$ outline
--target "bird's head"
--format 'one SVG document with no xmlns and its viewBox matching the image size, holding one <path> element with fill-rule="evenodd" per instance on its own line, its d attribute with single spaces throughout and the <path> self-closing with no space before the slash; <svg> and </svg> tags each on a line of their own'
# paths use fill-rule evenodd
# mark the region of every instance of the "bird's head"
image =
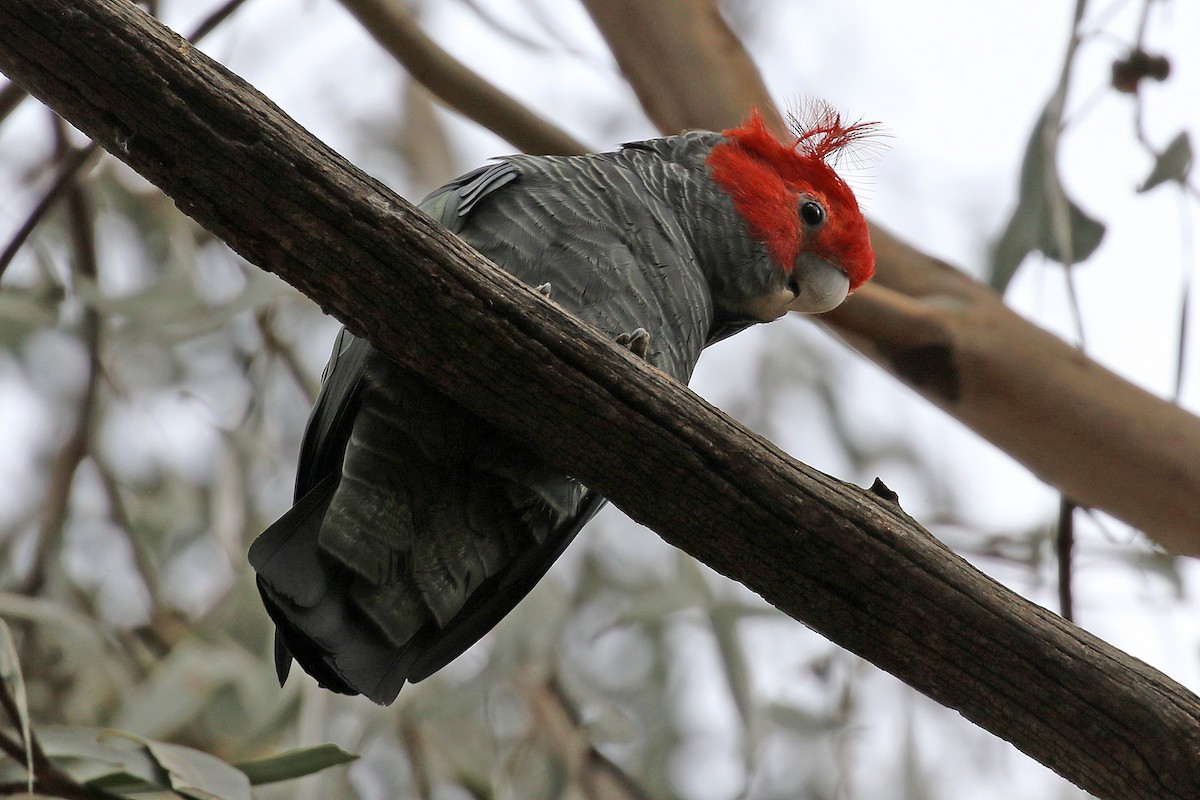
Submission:
<svg viewBox="0 0 1200 800">
<path fill-rule="evenodd" d="M 813 314 L 833 309 L 874 274 L 874 257 L 867 226 L 852 190 L 831 166 L 838 155 L 873 132 L 876 123 L 843 124 L 837 112 L 826 105 L 815 105 L 805 119 L 791 117 L 791 141 L 782 141 L 769 131 L 756 108 L 740 127 L 723 131 L 723 140 L 711 149 L 707 162 L 715 183 L 731 196 L 734 207 L 746 224 L 750 236 L 762 244 L 769 258 L 771 273 L 755 296 L 748 297 L 740 310 L 760 320 L 775 319 L 790 309 Z"/>
</svg>

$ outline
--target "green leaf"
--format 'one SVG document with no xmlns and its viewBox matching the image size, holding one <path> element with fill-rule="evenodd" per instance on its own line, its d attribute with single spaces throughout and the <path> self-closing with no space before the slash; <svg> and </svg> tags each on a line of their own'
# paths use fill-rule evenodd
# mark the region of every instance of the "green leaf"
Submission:
<svg viewBox="0 0 1200 800">
<path fill-rule="evenodd" d="M 26 779 L 29 784 L 28 788 L 31 793 L 33 776 L 31 737 L 32 737 L 25 684 L 16 650 L 7 623 L 0 618 L 0 679 L 5 683 L 15 705 L 18 718 L 17 722 L 26 758 Z"/>
<path fill-rule="evenodd" d="M 246 775 L 252 785 L 270 783 L 302 777 L 335 766 L 355 761 L 360 756 L 345 751 L 333 744 L 327 744 L 295 749 L 274 755 L 233 764 Z"/>
<path fill-rule="evenodd" d="M 119 794 L 133 792 L 159 790 L 169 787 L 167 775 L 145 748 L 141 739 L 115 730 L 84 727 L 46 726 L 39 728 L 39 739 L 47 755 L 76 781 L 106 791 Z"/>
<path fill-rule="evenodd" d="M 17 287 L 6 287 L 0 295 L 0 341 L 10 345 L 17 342 L 31 331 L 52 326 L 57 319 L 57 311 L 54 302 L 59 301 L 59 297 L 51 296 L 41 287 Z"/>
<path fill-rule="evenodd" d="M 1033 129 L 1022 164 L 1017 205 L 1004 230 L 992 247 L 989 282 L 997 291 L 1003 293 L 1021 264 L 1032 251 L 1039 251 L 1052 260 L 1073 265 L 1088 259 L 1099 245 L 1106 230 L 1104 225 L 1084 212 L 1066 193 L 1057 170 L 1054 150 L 1057 146 L 1057 136 L 1047 138 L 1045 131 L 1047 108 L 1039 118 Z M 1054 224 L 1054 197 L 1064 198 L 1067 217 L 1065 236 L 1070 247 L 1069 259 L 1060 244 L 1060 235 Z"/>
<path fill-rule="evenodd" d="M 810 737 L 817 736 L 836 730 L 840 727 L 840 723 L 829 716 L 816 714 L 794 705 L 778 703 L 772 703 L 767 708 L 767 715 L 773 723 L 787 730 Z"/>
<path fill-rule="evenodd" d="M 100 728 L 47 726 L 39 729 L 39 738 L 48 756 L 76 781 L 113 794 L 125 795 L 145 793 L 169 791 L 192 800 L 251 800 L 249 779 L 242 771 L 209 754 L 183 746 L 149 740 L 125 732 Z"/>
<path fill-rule="evenodd" d="M 273 674 L 251 655 L 238 648 L 209 644 L 192 639 L 176 646 L 169 656 L 158 663 L 148 678 L 128 695 L 124 707 L 113 722 L 116 727 L 152 737 L 169 738 L 211 706 L 215 694 L 230 687 L 238 692 L 244 707 L 253 708 L 256 701 L 269 696 L 274 685 Z"/>
<path fill-rule="evenodd" d="M 1138 193 L 1143 193 L 1165 182 L 1172 181 L 1183 183 L 1188 178 L 1193 160 L 1193 152 L 1187 131 L 1181 131 L 1157 157 L 1154 165 L 1149 175 L 1138 189 Z"/>
<path fill-rule="evenodd" d="M 182 795 L 197 800 L 251 800 L 250 781 L 242 771 L 214 756 L 200 751 L 174 744 L 145 740 L 146 748 L 159 765 L 168 773 L 170 788 Z"/>
</svg>

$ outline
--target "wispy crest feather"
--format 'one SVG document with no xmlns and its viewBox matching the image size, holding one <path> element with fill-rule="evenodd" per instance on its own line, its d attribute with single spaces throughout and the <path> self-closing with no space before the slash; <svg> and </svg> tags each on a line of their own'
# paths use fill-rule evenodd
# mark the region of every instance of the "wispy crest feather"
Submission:
<svg viewBox="0 0 1200 800">
<path fill-rule="evenodd" d="M 795 138 L 794 149 L 800 154 L 819 159 L 832 166 L 837 164 L 840 159 L 847 156 L 853 157 L 864 145 L 874 146 L 879 143 L 870 141 L 884 135 L 879 122 L 861 120 L 845 125 L 839 112 L 829 103 L 820 99 L 810 98 L 801 101 L 787 111 L 786 120 L 789 131 Z"/>
</svg>

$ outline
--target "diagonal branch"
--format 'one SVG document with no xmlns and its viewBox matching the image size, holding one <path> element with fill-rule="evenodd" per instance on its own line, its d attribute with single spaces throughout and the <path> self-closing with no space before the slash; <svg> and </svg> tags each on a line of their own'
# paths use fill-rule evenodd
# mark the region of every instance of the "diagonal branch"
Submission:
<svg viewBox="0 0 1200 800">
<path fill-rule="evenodd" d="M 505 139 L 523 151 L 549 155 L 583 152 L 583 145 L 472 71 L 444 50 L 422 30 L 403 0 L 342 0 L 342 4 L 353 14 L 380 44 L 422 84 L 442 102 Z"/>
<path fill-rule="evenodd" d="M 390 356 L 425 375 L 447 394 L 529 445 L 550 463 L 579 477 L 668 540 L 757 592 L 789 614 L 961 713 L 1103 799 L 1166 800 L 1200 797 L 1200 700 L 1173 680 L 1002 587 L 950 552 L 888 500 L 854 489 L 797 462 L 499 270 L 311 136 L 253 89 L 124 0 L 0 0 L 0 70 L 173 196 L 179 206 L 248 258 L 296 285 Z"/>
</svg>

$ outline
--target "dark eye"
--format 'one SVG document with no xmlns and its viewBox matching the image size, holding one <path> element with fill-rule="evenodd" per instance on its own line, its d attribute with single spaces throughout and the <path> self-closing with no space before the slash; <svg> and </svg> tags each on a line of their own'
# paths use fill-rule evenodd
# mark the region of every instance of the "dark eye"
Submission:
<svg viewBox="0 0 1200 800">
<path fill-rule="evenodd" d="M 825 221 L 826 215 L 825 208 L 818 202 L 814 200 L 806 200 L 800 204 L 800 214 L 801 218 L 805 224 L 811 227 L 816 227 Z"/>
</svg>

